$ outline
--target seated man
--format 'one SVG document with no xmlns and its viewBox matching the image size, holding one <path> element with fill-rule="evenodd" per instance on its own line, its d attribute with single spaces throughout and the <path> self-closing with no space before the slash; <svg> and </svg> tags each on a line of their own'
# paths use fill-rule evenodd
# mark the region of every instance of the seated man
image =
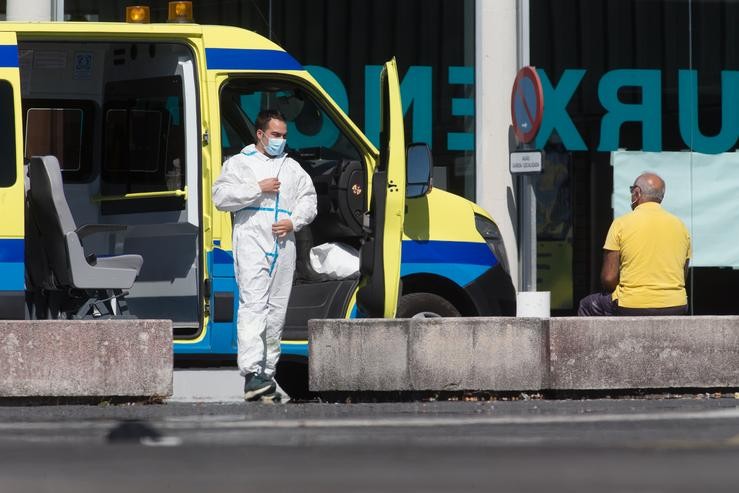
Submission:
<svg viewBox="0 0 739 493">
<path fill-rule="evenodd" d="M 605 292 L 592 294 L 581 299 L 577 316 L 603 316 L 682 315 L 687 313 L 687 298 L 685 284 L 689 259 L 691 254 L 689 233 L 680 219 L 664 210 L 660 204 L 665 194 L 665 183 L 658 175 L 646 172 L 639 176 L 631 187 L 631 212 L 615 219 L 608 232 L 604 247 L 604 257 L 601 275 L 601 282 Z"/>
</svg>

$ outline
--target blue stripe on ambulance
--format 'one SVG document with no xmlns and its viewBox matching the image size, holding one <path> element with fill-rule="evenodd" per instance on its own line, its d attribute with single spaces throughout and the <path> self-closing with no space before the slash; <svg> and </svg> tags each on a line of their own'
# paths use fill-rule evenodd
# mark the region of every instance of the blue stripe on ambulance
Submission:
<svg viewBox="0 0 739 493">
<path fill-rule="evenodd" d="M 498 261 L 486 243 L 445 241 L 435 241 L 431 240 L 423 241 L 410 240 L 402 242 L 401 267 L 401 277 L 419 273 L 432 273 L 448 278 L 464 288 L 487 271 L 497 265 Z"/>
<path fill-rule="evenodd" d="M 207 333 L 203 339 L 195 343 L 179 343 L 175 340 L 174 349 L 175 354 L 236 354 L 236 339 L 235 322 L 215 322 L 211 319 L 207 328 Z M 226 293 L 233 294 L 238 301 L 238 292 L 234 275 L 233 257 L 231 251 L 215 248 L 206 254 L 206 261 L 208 272 L 210 273 L 212 293 Z M 237 303 L 233 305 L 233 320 L 236 321 L 237 311 Z"/>
<path fill-rule="evenodd" d="M 286 52 L 277 50 L 255 49 L 217 48 L 205 48 L 207 69 L 214 70 L 303 70 L 302 65 L 294 58 Z"/>
<path fill-rule="evenodd" d="M 0 241 L 0 271 L 4 273 L 0 278 L 0 291 L 25 291 L 24 245 L 24 239 L 16 239 L 2 238 Z"/>
<path fill-rule="evenodd" d="M 0 67 L 6 68 L 9 67 L 16 68 L 19 66 L 18 57 L 18 50 L 16 45 L 0 45 Z"/>
</svg>

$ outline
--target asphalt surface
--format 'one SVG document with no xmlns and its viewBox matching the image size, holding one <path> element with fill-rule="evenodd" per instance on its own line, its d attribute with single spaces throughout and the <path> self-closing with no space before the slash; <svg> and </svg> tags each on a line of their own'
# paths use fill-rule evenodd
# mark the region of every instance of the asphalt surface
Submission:
<svg viewBox="0 0 739 493">
<path fill-rule="evenodd" d="M 702 395 L 676 399 L 543 400 L 361 404 L 196 404 L 0 407 L 0 492 L 25 492 L 234 491 L 368 492 L 505 491 L 720 492 L 739 491 L 739 399 Z"/>
</svg>

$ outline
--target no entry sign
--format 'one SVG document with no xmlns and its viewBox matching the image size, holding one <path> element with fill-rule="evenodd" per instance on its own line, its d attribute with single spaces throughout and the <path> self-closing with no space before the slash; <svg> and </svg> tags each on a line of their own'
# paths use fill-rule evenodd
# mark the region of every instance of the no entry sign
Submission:
<svg viewBox="0 0 739 493">
<path fill-rule="evenodd" d="M 519 141 L 525 144 L 533 141 L 541 125 L 543 114 L 543 91 L 540 79 L 534 67 L 527 66 L 520 69 L 514 82 L 511 97 L 511 112 L 513 129 Z"/>
</svg>

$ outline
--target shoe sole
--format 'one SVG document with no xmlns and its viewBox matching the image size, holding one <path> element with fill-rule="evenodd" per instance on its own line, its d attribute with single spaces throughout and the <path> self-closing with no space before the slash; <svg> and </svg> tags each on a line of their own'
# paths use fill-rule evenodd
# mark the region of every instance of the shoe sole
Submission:
<svg viewBox="0 0 739 493">
<path fill-rule="evenodd" d="M 275 392 L 268 394 L 262 395 L 259 401 L 268 404 L 277 404 L 281 403 L 281 395 L 279 394 L 275 391 Z"/>
<path fill-rule="evenodd" d="M 261 399 L 264 394 L 272 393 L 276 390 L 274 386 L 268 384 L 263 387 L 245 392 L 244 395 L 244 399 L 247 401 L 255 401 Z"/>
</svg>

